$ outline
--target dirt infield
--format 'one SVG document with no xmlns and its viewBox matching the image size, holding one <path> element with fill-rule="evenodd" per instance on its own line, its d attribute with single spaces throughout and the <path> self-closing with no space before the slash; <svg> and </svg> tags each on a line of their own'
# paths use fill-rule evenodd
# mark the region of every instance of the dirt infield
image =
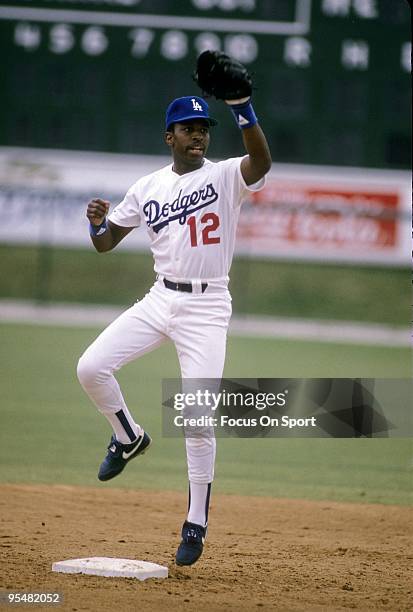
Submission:
<svg viewBox="0 0 413 612">
<path fill-rule="evenodd" d="M 185 496 L 174 492 L 139 491 L 58 486 L 1 485 L 0 490 L 0 506 L 1 588 L 29 591 L 60 591 L 64 596 L 64 604 L 53 609 L 69 611 L 167 611 L 184 610 L 197 612 L 271 610 L 290 611 L 387 610 L 392 612 L 412 609 L 413 588 L 409 579 L 413 556 L 412 539 L 412 508 L 402 507 L 217 495 L 213 495 L 207 544 L 201 561 L 191 568 L 178 569 L 173 562 L 186 501 Z M 169 566 L 170 577 L 166 580 L 137 580 L 56 574 L 51 571 L 52 561 L 89 556 L 109 556 L 147 560 Z M 43 609 L 33 605 L 25 609 Z"/>
</svg>

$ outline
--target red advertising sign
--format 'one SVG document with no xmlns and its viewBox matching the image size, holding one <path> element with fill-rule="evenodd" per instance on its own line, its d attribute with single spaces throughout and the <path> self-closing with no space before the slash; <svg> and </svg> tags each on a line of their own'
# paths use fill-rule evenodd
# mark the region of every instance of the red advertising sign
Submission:
<svg viewBox="0 0 413 612">
<path fill-rule="evenodd" d="M 357 188 L 354 184 L 347 188 L 330 186 L 322 187 L 290 181 L 270 179 L 263 190 L 253 193 L 250 203 L 243 210 L 239 223 L 238 240 L 245 243 L 252 239 L 254 250 L 270 250 L 275 254 L 291 247 L 314 248 L 319 250 L 322 245 L 330 254 L 332 250 L 342 255 L 346 251 L 350 254 L 361 253 L 365 250 L 385 253 L 395 248 L 398 242 L 398 232 L 402 210 L 401 192 L 394 187 L 387 186 L 383 189 Z"/>
</svg>

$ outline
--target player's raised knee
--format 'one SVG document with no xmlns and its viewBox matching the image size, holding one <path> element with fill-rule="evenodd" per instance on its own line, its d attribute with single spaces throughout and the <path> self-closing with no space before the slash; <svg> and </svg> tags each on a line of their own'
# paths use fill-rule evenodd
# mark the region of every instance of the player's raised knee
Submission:
<svg viewBox="0 0 413 612">
<path fill-rule="evenodd" d="M 78 362 L 77 369 L 77 376 L 80 383 L 83 387 L 86 387 L 97 382 L 98 382 L 99 372 L 96 362 L 92 361 L 86 353 L 81 356 Z"/>
</svg>

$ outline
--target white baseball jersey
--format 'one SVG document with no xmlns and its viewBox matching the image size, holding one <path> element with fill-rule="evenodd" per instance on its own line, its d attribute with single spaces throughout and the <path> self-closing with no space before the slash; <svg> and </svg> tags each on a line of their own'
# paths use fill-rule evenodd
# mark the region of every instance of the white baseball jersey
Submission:
<svg viewBox="0 0 413 612">
<path fill-rule="evenodd" d="M 182 175 L 175 174 L 172 164 L 139 179 L 128 191 L 125 197 L 109 216 L 110 221 L 121 227 L 138 227 L 145 222 L 147 227 L 155 263 L 154 268 L 157 274 L 176 281 L 207 280 L 214 279 L 227 282 L 235 245 L 235 238 L 240 206 L 250 191 L 258 191 L 264 186 L 265 178 L 253 185 L 247 186 L 242 176 L 240 168 L 242 156 L 215 163 L 205 159 L 202 168 Z"/>
</svg>

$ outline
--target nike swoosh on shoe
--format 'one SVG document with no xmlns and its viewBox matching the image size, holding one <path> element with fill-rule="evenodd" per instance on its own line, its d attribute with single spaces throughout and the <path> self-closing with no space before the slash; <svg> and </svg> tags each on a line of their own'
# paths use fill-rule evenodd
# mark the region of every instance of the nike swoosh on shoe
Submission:
<svg viewBox="0 0 413 612">
<path fill-rule="evenodd" d="M 133 456 L 140 446 L 144 438 L 143 434 L 140 438 L 138 443 L 131 451 L 127 452 L 123 451 L 122 454 L 122 458 L 125 460 L 127 460 Z"/>
</svg>

